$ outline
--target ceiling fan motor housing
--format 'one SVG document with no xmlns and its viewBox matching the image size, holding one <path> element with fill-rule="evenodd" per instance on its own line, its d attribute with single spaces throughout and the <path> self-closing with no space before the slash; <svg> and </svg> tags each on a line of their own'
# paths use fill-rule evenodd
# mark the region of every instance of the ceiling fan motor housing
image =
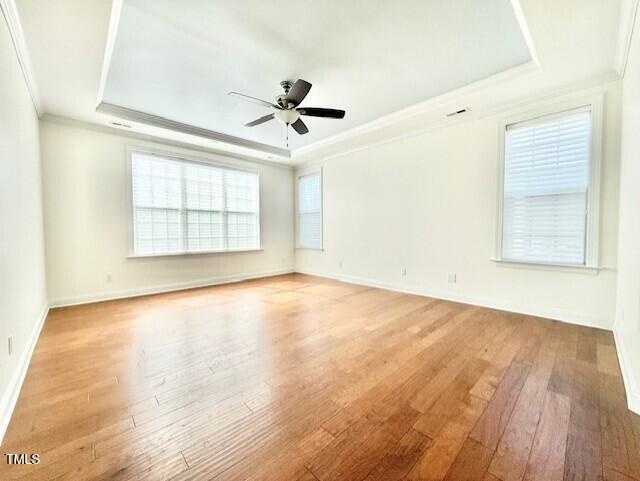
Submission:
<svg viewBox="0 0 640 481">
<path fill-rule="evenodd" d="M 275 97 L 275 100 L 278 106 L 285 108 L 293 107 L 293 104 L 289 105 L 290 104 L 287 99 L 287 95 L 286 94 L 282 94 Z"/>
</svg>

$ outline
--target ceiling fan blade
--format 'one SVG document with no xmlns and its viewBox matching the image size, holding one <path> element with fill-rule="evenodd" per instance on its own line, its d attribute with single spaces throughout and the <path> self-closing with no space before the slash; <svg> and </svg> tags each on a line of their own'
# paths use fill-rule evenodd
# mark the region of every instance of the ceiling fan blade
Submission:
<svg viewBox="0 0 640 481">
<path fill-rule="evenodd" d="M 257 119 L 246 124 L 244 125 L 247 127 L 251 127 L 264 123 L 273 119 L 274 119 L 274 114 L 272 113 L 267 115 L 266 115 Z"/>
<path fill-rule="evenodd" d="M 302 79 L 298 79 L 293 85 L 287 95 L 287 101 L 295 106 L 299 105 L 304 99 L 306 97 L 312 86 L 312 84 Z"/>
<path fill-rule="evenodd" d="M 303 119 L 297 118 L 299 119 L 295 122 L 291 124 L 293 128 L 298 134 L 303 135 L 309 132 L 309 131 L 306 125 L 302 120 Z"/>
<path fill-rule="evenodd" d="M 229 92 L 228 95 L 236 98 L 257 104 L 267 107 L 281 109 L 281 107 L 277 105 L 267 101 L 263 100 L 250 96 L 236 92 Z"/>
<path fill-rule="evenodd" d="M 305 107 L 297 109 L 297 110 L 301 115 L 330 118 L 341 119 L 345 117 L 345 111 L 336 109 L 322 108 Z"/>
</svg>

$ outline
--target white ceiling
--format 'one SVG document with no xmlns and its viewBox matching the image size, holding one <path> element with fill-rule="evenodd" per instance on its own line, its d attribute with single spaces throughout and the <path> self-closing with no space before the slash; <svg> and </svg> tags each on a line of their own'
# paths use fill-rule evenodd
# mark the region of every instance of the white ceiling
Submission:
<svg viewBox="0 0 640 481">
<path fill-rule="evenodd" d="M 621 0 L 454 0 L 445 2 L 433 0 L 302 1 L 290 2 L 255 0 L 236 1 L 192 0 L 125 0 L 104 95 L 106 101 L 188 123 L 281 146 L 284 138 L 281 126 L 273 122 L 249 131 L 240 125 L 268 112 L 226 97 L 227 90 L 237 90 L 269 100 L 279 92 L 278 80 L 302 77 L 315 84 L 304 105 L 347 109 L 345 120 L 308 119 L 311 133 L 301 139 L 314 144 L 291 143 L 295 154 L 323 144 L 330 137 L 394 111 L 434 97 L 526 61 L 530 57 L 510 3 L 520 7 L 539 61 L 539 69 L 490 92 L 492 101 L 499 102 L 503 95 L 517 98 L 614 71 Z M 105 125 L 112 117 L 96 113 L 112 0 L 16 0 L 44 113 Z M 231 152 L 234 147 L 133 123 L 134 131 Z M 480 100 L 481 90 L 469 101 Z M 266 153 L 252 152 L 255 156 L 266 158 Z M 424 115 L 415 121 L 429 121 Z"/>
<path fill-rule="evenodd" d="M 234 90 L 271 101 L 282 92 L 279 81 L 303 78 L 315 85 L 303 105 L 346 109 L 345 120 L 305 118 L 311 133 L 302 136 L 290 135 L 290 145 L 293 149 L 304 146 L 398 110 L 529 61 L 531 57 L 509 0 L 483 0 L 480 8 L 477 0 L 373 0 L 355 1 L 333 0 L 250 0 L 231 2 L 223 0 L 124 0 L 104 94 L 104 101 L 193 125 L 275 146 L 285 147 L 285 126 L 275 121 L 250 128 L 244 127 L 245 123 L 267 114 L 270 110 L 229 97 L 227 92 Z"/>
</svg>

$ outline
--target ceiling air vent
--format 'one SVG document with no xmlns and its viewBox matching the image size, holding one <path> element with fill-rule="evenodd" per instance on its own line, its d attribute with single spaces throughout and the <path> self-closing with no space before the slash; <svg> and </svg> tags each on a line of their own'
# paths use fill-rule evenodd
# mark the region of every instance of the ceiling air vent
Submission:
<svg viewBox="0 0 640 481">
<path fill-rule="evenodd" d="M 470 109 L 467 107 L 465 107 L 458 110 L 446 114 L 446 117 L 452 117 L 463 114 L 469 111 Z"/>
</svg>

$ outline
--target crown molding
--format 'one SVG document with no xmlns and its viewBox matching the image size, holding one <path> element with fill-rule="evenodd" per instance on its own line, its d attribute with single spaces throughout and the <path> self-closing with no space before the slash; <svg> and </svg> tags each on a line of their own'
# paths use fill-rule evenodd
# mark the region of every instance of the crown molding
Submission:
<svg viewBox="0 0 640 481">
<path fill-rule="evenodd" d="M 153 127 L 161 128 L 169 130 L 212 140 L 218 142 L 273 155 L 289 159 L 291 155 L 289 150 L 206 129 L 179 122 L 155 115 L 106 102 L 103 99 L 117 36 L 122 9 L 123 0 L 113 0 L 102 68 L 97 101 L 96 112 L 102 113 Z"/>
<path fill-rule="evenodd" d="M 480 109 L 473 109 L 467 114 L 450 118 L 444 118 L 431 122 L 427 122 L 421 127 L 406 133 L 383 138 L 379 141 L 342 149 L 338 152 L 332 153 L 326 156 L 296 162 L 295 155 L 300 149 L 293 152 L 294 167 L 296 171 L 321 165 L 329 160 L 360 151 L 366 150 L 418 136 L 437 130 L 499 114 L 503 114 L 524 109 L 533 105 L 542 106 L 549 103 L 592 95 L 605 94 L 611 83 L 620 82 L 619 77 L 615 72 L 611 72 L 578 81 L 572 82 L 531 95 L 525 95 L 517 99 L 499 103 Z M 431 109 L 425 109 L 423 113 L 427 112 Z M 434 109 L 441 105 L 435 105 Z M 375 130 L 377 127 L 369 130 Z"/>
<path fill-rule="evenodd" d="M 384 116 L 346 131 L 292 151 L 292 156 L 294 160 L 299 157 L 347 140 L 353 139 L 362 135 L 396 123 L 434 110 L 469 94 L 495 84 L 507 82 L 516 78 L 534 73 L 540 72 L 540 67 L 536 62 L 530 61 L 525 63 L 451 91 Z"/>
<path fill-rule="evenodd" d="M 293 166 L 284 162 L 271 161 L 208 147 L 187 142 L 184 142 L 150 134 L 128 130 L 81 120 L 54 114 L 45 113 L 40 119 L 43 122 L 49 122 L 55 124 L 83 129 L 91 131 L 124 137 L 146 142 L 155 146 L 168 146 L 173 147 L 187 151 L 204 153 L 242 161 L 249 163 L 281 168 L 287 170 L 292 170 Z"/>
<path fill-rule="evenodd" d="M 519 0 L 511 0 L 511 4 L 518 23 L 531 57 L 530 61 L 498 73 L 467 85 L 397 111 L 346 131 L 292 151 L 292 158 L 300 157 L 329 146 L 358 136 L 430 111 L 447 103 L 453 102 L 459 98 L 496 83 L 506 82 L 522 76 L 540 72 L 541 69 L 536 49 L 523 11 Z"/>
<path fill-rule="evenodd" d="M 44 112 L 38 90 L 36 85 L 26 42 L 15 0 L 0 0 L 0 9 L 2 10 L 16 53 L 25 81 L 28 90 L 38 117 L 42 116 Z"/>
<path fill-rule="evenodd" d="M 628 60 L 635 23 L 638 12 L 640 0 L 627 0 L 623 2 L 621 9 L 619 27 L 615 64 L 617 73 L 621 78 L 624 77 Z"/>
<path fill-rule="evenodd" d="M 191 125 L 182 123 L 159 116 L 104 102 L 101 102 L 96 109 L 97 112 L 140 123 L 146 125 L 165 129 L 212 140 L 260 152 L 276 155 L 286 159 L 290 159 L 291 155 L 289 150 L 265 144 Z"/>
</svg>

